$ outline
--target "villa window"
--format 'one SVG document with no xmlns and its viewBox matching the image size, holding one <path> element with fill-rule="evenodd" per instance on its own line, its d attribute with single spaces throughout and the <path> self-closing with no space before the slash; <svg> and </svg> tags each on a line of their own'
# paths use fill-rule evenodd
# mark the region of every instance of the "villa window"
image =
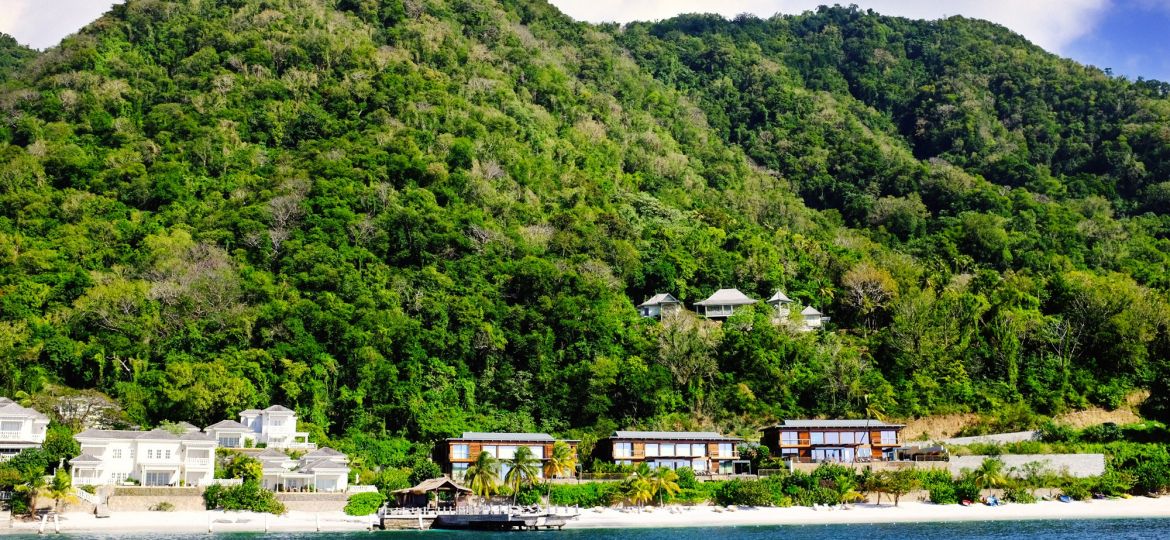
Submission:
<svg viewBox="0 0 1170 540">
<path fill-rule="evenodd" d="M 169 460 L 172 456 L 172 451 L 170 450 L 166 450 L 165 453 L 165 459 Z"/>
<path fill-rule="evenodd" d="M 545 449 L 543 445 L 533 445 L 528 447 L 529 448 L 533 457 L 537 459 L 544 459 L 544 451 Z"/>
<path fill-rule="evenodd" d="M 647 443 L 645 446 L 645 457 L 658 457 L 660 454 L 660 447 L 658 443 Z"/>
<path fill-rule="evenodd" d="M 734 455 L 732 443 L 719 443 L 718 451 L 720 457 L 730 457 Z"/>
<path fill-rule="evenodd" d="M 799 444 L 798 439 L 798 432 L 790 431 L 786 431 L 781 433 L 781 438 L 782 444 L 789 445 L 795 445 Z"/>
<path fill-rule="evenodd" d="M 857 434 L 857 438 L 856 440 L 858 444 L 869 444 L 869 432 L 861 432 Z"/>
<path fill-rule="evenodd" d="M 470 464 L 468 463 L 453 463 L 452 466 L 452 475 L 454 479 L 459 480 L 463 479 L 465 477 Z"/>
<path fill-rule="evenodd" d="M 494 457 L 498 457 L 498 447 L 494 445 L 486 445 L 481 447 L 481 453 L 486 453 L 490 456 Z"/>
<path fill-rule="evenodd" d="M 499 446 L 499 453 L 497 457 L 501 459 L 511 459 L 514 457 L 517 446 Z"/>
<path fill-rule="evenodd" d="M 112 458 L 115 459 L 121 459 L 122 457 L 122 449 L 113 449 L 112 452 Z"/>
<path fill-rule="evenodd" d="M 825 436 L 824 432 L 810 432 L 811 444 L 815 445 L 824 444 L 825 442 Z"/>
<path fill-rule="evenodd" d="M 615 458 L 627 458 L 632 457 L 632 443 L 626 442 L 613 443 L 613 453 Z"/>
<path fill-rule="evenodd" d="M 672 457 L 676 455 L 675 450 L 675 444 L 671 443 L 663 443 L 660 447 L 661 451 L 660 455 L 667 457 Z"/>
<path fill-rule="evenodd" d="M 889 430 L 891 431 L 881 431 L 881 438 L 882 444 L 897 444 L 897 436 L 895 431 Z"/>
<path fill-rule="evenodd" d="M 853 432 L 843 432 L 840 434 L 841 444 L 854 444 L 855 437 Z"/>
<path fill-rule="evenodd" d="M 469 459 L 469 445 L 465 444 L 457 444 L 452 446 L 452 459 Z"/>
<path fill-rule="evenodd" d="M 838 444 L 841 442 L 840 437 L 840 432 L 825 432 L 825 444 Z"/>
<path fill-rule="evenodd" d="M 701 457 L 706 456 L 707 451 L 706 444 L 691 444 L 691 456 L 696 457 Z"/>
<path fill-rule="evenodd" d="M 23 422 L 17 421 L 4 421 L 0 423 L 0 432 L 10 433 L 15 434 L 21 431 L 23 426 Z"/>
</svg>

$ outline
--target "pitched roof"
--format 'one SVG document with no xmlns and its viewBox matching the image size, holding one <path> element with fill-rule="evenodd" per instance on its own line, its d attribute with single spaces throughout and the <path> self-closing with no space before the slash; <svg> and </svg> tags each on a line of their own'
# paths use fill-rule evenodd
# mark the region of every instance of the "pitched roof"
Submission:
<svg viewBox="0 0 1170 540">
<path fill-rule="evenodd" d="M 252 429 L 238 422 L 231 420 L 224 420 L 207 427 L 206 429 L 233 430 L 243 430 L 250 431 Z"/>
<path fill-rule="evenodd" d="M 29 417 L 48 422 L 48 417 L 36 410 L 22 406 L 7 398 L 0 398 L 0 415 L 11 416 Z"/>
<path fill-rule="evenodd" d="M 196 431 L 190 431 L 180 436 L 179 439 L 186 441 L 192 441 L 213 442 L 216 440 L 209 434 Z"/>
<path fill-rule="evenodd" d="M 459 492 L 471 492 L 472 490 L 459 484 L 449 478 L 443 477 L 438 478 L 434 478 L 422 481 L 417 485 L 412 487 L 396 490 L 392 493 L 401 494 L 421 494 L 445 487 L 449 487 Z"/>
<path fill-rule="evenodd" d="M 770 304 L 777 303 L 792 303 L 793 301 L 783 292 L 779 290 L 766 301 Z"/>
<path fill-rule="evenodd" d="M 741 441 L 742 439 L 733 437 L 729 437 L 713 432 L 684 432 L 662 431 L 615 431 L 611 438 L 614 439 L 650 439 L 673 440 L 685 440 L 689 441 L 696 440 Z"/>
<path fill-rule="evenodd" d="M 681 304 L 681 302 L 672 295 L 668 293 L 658 293 L 653 296 L 637 307 L 641 307 L 665 304 Z"/>
<path fill-rule="evenodd" d="M 189 433 L 181 437 L 162 429 L 156 429 L 148 431 L 136 430 L 107 430 L 89 429 L 75 435 L 75 439 L 130 439 L 153 440 L 179 440 L 188 436 L 205 436 L 207 435 L 196 433 Z M 192 437 L 184 440 L 203 440 L 201 439 Z"/>
<path fill-rule="evenodd" d="M 819 316 L 823 313 L 810 306 L 805 308 L 801 312 L 802 315 Z"/>
<path fill-rule="evenodd" d="M 706 299 L 695 303 L 695 305 L 703 306 L 710 305 L 742 305 L 753 304 L 757 302 L 737 289 L 719 289 Z"/>
<path fill-rule="evenodd" d="M 157 428 L 149 431 L 143 432 L 136 438 L 146 440 L 180 440 L 179 436 L 166 430 Z"/>
<path fill-rule="evenodd" d="M 282 412 L 280 413 L 286 412 L 290 413 L 295 411 L 280 405 L 273 405 L 263 410 L 263 412 Z"/>
<path fill-rule="evenodd" d="M 287 454 L 281 451 L 274 448 L 266 448 L 254 456 L 259 459 L 270 458 L 275 458 L 284 460 L 290 458 Z"/>
<path fill-rule="evenodd" d="M 350 468 L 345 464 L 340 463 L 327 459 L 320 459 L 298 469 L 298 472 L 304 473 L 320 471 L 326 471 L 347 470 Z"/>
<path fill-rule="evenodd" d="M 199 431 L 199 428 L 189 422 L 184 421 L 176 424 L 178 426 L 189 431 Z"/>
<path fill-rule="evenodd" d="M 321 447 L 304 455 L 301 459 L 316 459 L 325 458 L 346 457 L 345 454 L 329 447 Z"/>
<path fill-rule="evenodd" d="M 905 426 L 900 424 L 892 424 L 874 419 L 822 419 L 797 419 L 793 420 L 784 420 L 779 424 L 764 429 L 795 428 L 897 428 L 899 429 Z"/>
<path fill-rule="evenodd" d="M 240 412 L 240 415 L 258 415 L 262 412 L 258 409 L 250 408 L 251 409 L 246 409 Z"/>
<path fill-rule="evenodd" d="M 101 459 L 87 453 L 83 453 L 76 457 L 69 460 L 69 464 L 92 463 L 101 463 Z"/>
<path fill-rule="evenodd" d="M 447 440 L 477 440 L 488 441 L 511 442 L 555 442 L 556 439 L 550 435 L 543 433 L 497 433 L 475 432 L 464 432 L 460 438 L 453 438 Z"/>
</svg>

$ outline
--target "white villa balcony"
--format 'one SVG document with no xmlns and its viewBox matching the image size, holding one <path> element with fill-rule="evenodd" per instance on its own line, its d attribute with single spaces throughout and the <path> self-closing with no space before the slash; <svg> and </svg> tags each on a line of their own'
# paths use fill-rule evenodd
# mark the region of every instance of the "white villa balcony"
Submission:
<svg viewBox="0 0 1170 540">
<path fill-rule="evenodd" d="M 21 431 L 0 431 L 0 440 L 22 440 L 26 439 L 26 435 Z"/>
<path fill-rule="evenodd" d="M 186 463 L 187 467 L 198 468 L 209 468 L 213 461 L 209 458 L 203 457 L 205 458 L 187 458 Z"/>
</svg>

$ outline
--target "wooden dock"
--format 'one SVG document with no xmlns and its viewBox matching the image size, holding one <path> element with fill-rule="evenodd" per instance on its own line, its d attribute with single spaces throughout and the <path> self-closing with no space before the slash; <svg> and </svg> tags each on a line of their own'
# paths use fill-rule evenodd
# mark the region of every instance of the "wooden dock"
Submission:
<svg viewBox="0 0 1170 540">
<path fill-rule="evenodd" d="M 503 531 L 512 530 L 559 530 L 581 514 L 577 507 L 525 507 L 501 505 L 481 505 L 442 510 L 419 508 L 381 508 L 378 515 L 383 530 L 395 530 L 458 529 Z"/>
</svg>

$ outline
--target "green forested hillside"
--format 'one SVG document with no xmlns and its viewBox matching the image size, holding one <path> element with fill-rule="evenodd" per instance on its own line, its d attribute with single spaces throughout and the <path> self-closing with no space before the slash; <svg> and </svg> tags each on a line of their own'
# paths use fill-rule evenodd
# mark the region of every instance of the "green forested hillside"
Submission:
<svg viewBox="0 0 1170 540">
<path fill-rule="evenodd" d="M 36 52 L 17 43 L 15 39 L 8 35 L 0 33 L 0 83 L 4 82 L 8 75 L 18 70 L 36 55 Z"/>
<path fill-rule="evenodd" d="M 9 75 L 0 110 L 0 388 L 34 394 L 50 385 L 100 389 L 118 399 L 135 423 L 186 420 L 205 425 L 250 406 L 279 403 L 298 409 L 318 438 L 365 450 L 366 465 L 402 465 L 409 440 L 425 442 L 467 430 L 541 430 L 590 436 L 625 426 L 709 426 L 745 432 L 783 415 L 861 416 L 873 408 L 894 416 L 1005 409 L 1050 414 L 1091 404 L 1117 406 L 1132 389 L 1153 387 L 1156 413 L 1170 344 L 1167 312 L 1170 186 L 1164 85 L 1127 82 L 1046 54 L 999 27 L 962 18 L 926 24 L 842 9 L 768 20 L 691 17 L 623 28 L 575 23 L 541 0 L 132 0 Z M 801 334 L 773 325 L 763 306 L 716 328 L 688 319 L 666 326 L 638 318 L 633 306 L 654 292 L 671 292 L 688 303 L 731 286 L 764 299 L 777 289 L 834 317 L 831 331 Z"/>
</svg>

